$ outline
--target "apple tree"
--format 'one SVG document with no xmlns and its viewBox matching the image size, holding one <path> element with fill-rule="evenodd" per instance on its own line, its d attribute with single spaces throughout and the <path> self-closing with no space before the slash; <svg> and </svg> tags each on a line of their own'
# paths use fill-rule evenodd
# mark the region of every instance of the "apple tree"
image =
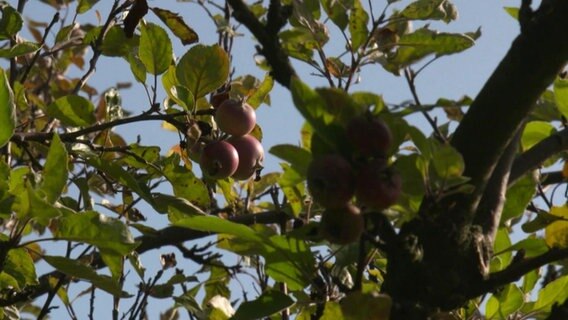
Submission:
<svg viewBox="0 0 568 320">
<path fill-rule="evenodd" d="M 568 144 L 568 82 L 564 68 L 568 58 L 568 2 L 560 0 L 543 0 L 535 7 L 527 0 L 507 10 L 520 26 L 519 35 L 476 97 L 422 103 L 415 81 L 431 63 L 474 46 L 481 32 L 454 33 L 433 28 L 457 20 L 458 8 L 450 0 L 380 1 L 343 0 L 267 1 L 185 1 L 211 18 L 210 33 L 217 35 L 217 43 L 203 43 L 191 23 L 165 3 L 142 0 L 110 1 L 104 14 L 97 0 L 40 1 L 50 10 L 46 22 L 24 18 L 33 4 L 21 0 L 1 3 L 0 27 L 0 210 L 0 318 L 15 319 L 29 315 L 45 320 L 58 306 L 71 318 L 145 319 L 158 307 L 166 320 L 188 315 L 190 319 L 517 319 L 568 319 L 568 208 L 561 192 L 568 174 L 565 161 Z M 273 88 L 285 89 L 305 122 L 298 143 L 263 146 L 263 130 L 255 115 L 258 108 L 270 103 Z M 385 102 L 380 92 L 356 91 L 361 72 L 372 67 L 405 80 L 411 103 Z M 142 126 L 157 121 L 178 134 L 177 144 L 156 146 L 122 136 L 117 128 Z M 235 72 L 233 50 L 249 41 L 255 41 L 257 69 L 265 72 L 264 78 Z M 108 57 L 130 69 L 132 83 L 93 84 L 90 77 L 105 66 Z M 132 109 L 122 95 L 131 86 L 143 87 L 148 105 Z M 269 172 L 262 167 L 268 154 L 282 160 L 280 170 Z M 300 70 L 310 69 L 326 86 L 313 87 Z M 141 263 L 158 249 L 160 264 Z M 200 266 L 195 273 L 182 268 L 181 260 Z M 329 51 L 332 42 L 344 48 L 338 56 Z M 88 13 L 98 16 L 98 23 L 84 22 Z M 428 126 L 413 122 L 420 116 Z M 243 28 L 252 40 L 240 37 Z"/>
</svg>

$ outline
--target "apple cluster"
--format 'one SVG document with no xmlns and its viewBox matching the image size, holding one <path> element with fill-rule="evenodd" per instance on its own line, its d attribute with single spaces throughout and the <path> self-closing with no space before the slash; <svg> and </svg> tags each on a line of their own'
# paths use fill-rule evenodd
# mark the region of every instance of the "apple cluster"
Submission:
<svg viewBox="0 0 568 320">
<path fill-rule="evenodd" d="M 402 183 L 400 175 L 388 165 L 387 154 L 393 140 L 390 130 L 386 124 L 378 117 L 366 114 L 354 118 L 347 124 L 345 134 L 352 151 L 349 158 L 339 154 L 326 154 L 314 157 L 307 170 L 307 177 L 308 189 L 314 201 L 324 207 L 320 227 L 321 232 L 324 238 L 333 243 L 346 244 L 356 241 L 361 235 L 364 229 L 364 221 L 361 211 L 378 210 L 386 209 L 396 202 L 401 192 Z"/>
<path fill-rule="evenodd" d="M 246 180 L 253 176 L 262 166 L 264 155 L 264 151 L 262 145 L 255 137 L 250 134 L 256 124 L 256 114 L 254 109 L 243 100 L 226 99 L 217 106 L 215 113 L 215 119 L 218 129 L 231 136 L 227 139 L 223 140 L 217 140 L 210 142 L 203 147 L 200 153 L 199 162 L 201 169 L 206 176 L 213 179 L 223 179 L 229 177 L 239 180 Z"/>
</svg>

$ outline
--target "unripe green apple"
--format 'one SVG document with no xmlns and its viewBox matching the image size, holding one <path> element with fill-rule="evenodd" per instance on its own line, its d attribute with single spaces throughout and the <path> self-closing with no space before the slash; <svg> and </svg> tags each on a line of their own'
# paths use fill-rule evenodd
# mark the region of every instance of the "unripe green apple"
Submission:
<svg viewBox="0 0 568 320">
<path fill-rule="evenodd" d="M 221 103 L 221 104 L 217 109 L 215 113 L 215 120 L 220 130 L 233 136 L 243 136 L 251 132 L 254 128 L 256 124 L 256 114 L 254 109 L 250 105 L 243 101 L 228 99 Z"/>
<path fill-rule="evenodd" d="M 327 154 L 314 159 L 310 164 L 307 170 L 307 185 L 311 195 L 316 202 L 327 208 L 342 207 L 353 197 L 355 188 L 355 176 L 352 168 L 349 162 L 339 155 L 333 154 Z"/>
<path fill-rule="evenodd" d="M 364 219 L 359 210 L 355 205 L 348 203 L 342 207 L 326 209 L 322 214 L 320 225 L 320 231 L 322 236 L 331 243 L 340 244 L 348 244 L 357 241 L 360 237 L 364 230 Z"/>
<path fill-rule="evenodd" d="M 239 162 L 237 170 L 233 173 L 232 178 L 239 180 L 246 180 L 253 176 L 258 169 L 261 169 L 264 157 L 264 150 L 260 142 L 254 137 L 250 135 L 243 136 L 234 136 L 228 139 L 227 142 L 234 146 L 239 156 Z"/>
<path fill-rule="evenodd" d="M 202 150 L 199 163 L 202 170 L 206 176 L 215 179 L 221 179 L 229 177 L 236 171 L 239 163 L 239 157 L 236 149 L 229 143 L 225 141 L 216 141 L 206 145 Z"/>
</svg>

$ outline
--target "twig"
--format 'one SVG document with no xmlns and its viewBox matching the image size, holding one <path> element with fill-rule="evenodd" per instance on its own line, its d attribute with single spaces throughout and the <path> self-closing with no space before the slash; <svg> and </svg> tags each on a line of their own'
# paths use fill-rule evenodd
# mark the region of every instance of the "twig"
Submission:
<svg viewBox="0 0 568 320">
<path fill-rule="evenodd" d="M 41 41 L 39 46 L 40 50 L 36 51 L 31 61 L 27 67 L 25 71 L 20 80 L 21 83 L 24 83 L 28 76 L 32 68 L 35 64 L 37 60 L 40 55 L 41 49 L 44 45 L 47 37 L 52 27 L 59 21 L 59 16 L 60 18 L 59 12 L 56 12 L 53 17 L 51 21 L 45 30 Z"/>
</svg>

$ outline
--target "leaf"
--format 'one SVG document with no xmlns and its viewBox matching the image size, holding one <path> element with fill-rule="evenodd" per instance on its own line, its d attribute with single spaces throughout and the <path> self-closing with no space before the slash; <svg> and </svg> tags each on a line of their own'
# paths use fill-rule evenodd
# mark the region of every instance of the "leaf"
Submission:
<svg viewBox="0 0 568 320">
<path fill-rule="evenodd" d="M 324 10 L 329 17 L 335 25 L 339 27 L 340 30 L 344 30 L 349 24 L 349 19 L 347 13 L 353 4 L 354 0 L 322 0 L 321 3 Z"/>
<path fill-rule="evenodd" d="M 442 20 L 447 23 L 457 19 L 457 12 L 453 4 L 446 0 L 417 0 L 409 5 L 400 12 L 400 16 L 413 20 Z"/>
<path fill-rule="evenodd" d="M 127 57 L 139 44 L 140 40 L 138 36 L 127 37 L 124 32 L 120 27 L 115 25 L 108 30 L 104 37 L 103 42 L 100 49 L 101 49 L 103 55 L 113 57 Z M 84 38 L 87 40 L 87 37 Z"/>
<path fill-rule="evenodd" d="M 332 301 L 326 301 L 325 306 L 322 317 L 321 316 L 320 320 L 342 320 L 347 319 L 343 314 L 340 306 L 338 302 Z"/>
<path fill-rule="evenodd" d="M 553 125 L 548 122 L 542 121 L 532 121 L 527 123 L 524 129 L 521 139 L 521 145 L 524 152 L 529 149 L 539 142 L 548 137 L 556 132 L 556 130 Z"/>
<path fill-rule="evenodd" d="M 23 248 L 15 248 L 8 251 L 6 257 L 5 264 L 3 267 L 3 273 L 11 276 L 16 281 L 19 288 L 15 288 L 17 289 L 38 284 L 38 282 L 34 262 L 27 250 Z"/>
<path fill-rule="evenodd" d="M 259 319 L 264 318 L 279 312 L 293 305 L 294 301 L 287 295 L 279 291 L 273 290 L 267 290 L 261 294 L 258 298 L 252 301 L 246 301 L 241 304 L 232 318 L 232 320 L 247 319 Z"/>
<path fill-rule="evenodd" d="M 79 2 L 76 10 L 77 14 L 82 14 L 88 12 L 95 4 L 99 2 L 99 0 L 79 0 Z"/>
<path fill-rule="evenodd" d="M 127 56 L 127 60 L 129 63 L 131 71 L 137 81 L 141 83 L 145 83 L 147 74 L 146 68 L 143 62 L 136 55 L 131 53 Z"/>
<path fill-rule="evenodd" d="M 354 319 L 361 320 L 365 319 L 382 320 L 386 320 L 390 319 L 390 313 L 393 303 L 391 297 L 385 294 L 369 293 L 365 293 L 358 291 L 349 293 L 340 303 L 343 315 L 348 319 Z"/>
<path fill-rule="evenodd" d="M 445 179 L 453 177 L 457 177 L 461 176 L 465 168 L 465 166 L 463 158 L 459 152 L 449 144 L 441 144 L 435 149 L 432 160 L 432 163 L 436 171 L 441 178 Z"/>
<path fill-rule="evenodd" d="M 23 24 L 23 20 L 21 14 L 14 8 L 8 5 L 2 8 L 2 18 L 0 21 L 0 39 L 8 39 L 17 34 L 22 28 Z"/>
<path fill-rule="evenodd" d="M 41 48 L 38 43 L 31 42 L 22 42 L 18 43 L 12 47 L 7 49 L 0 49 L 0 57 L 9 59 L 28 54 L 37 52 Z"/>
<path fill-rule="evenodd" d="M 141 28 L 141 32 L 139 48 L 139 57 L 149 73 L 155 75 L 163 74 L 168 68 L 171 63 L 172 57 L 172 44 L 165 30 L 155 24 L 149 23 L 144 23 Z"/>
<path fill-rule="evenodd" d="M 174 195 L 185 199 L 198 207 L 205 208 L 209 206 L 210 202 L 209 193 L 205 184 L 201 179 L 198 179 L 192 171 L 183 166 L 178 165 L 179 159 L 177 156 L 172 158 L 172 161 L 165 165 L 163 172 L 164 177 L 171 183 Z"/>
<path fill-rule="evenodd" d="M 544 237 L 546 242 L 549 247 L 568 248 L 568 206 L 564 205 L 566 206 L 558 207 L 556 206 L 551 208 L 550 214 L 554 216 L 562 218 L 561 220 L 554 221 L 545 228 L 545 235 Z"/>
<path fill-rule="evenodd" d="M 6 73 L 4 69 L 0 68 L 0 148 L 7 144 L 14 132 L 16 124 L 16 106 L 14 100 L 14 95 L 9 83 Z"/>
<path fill-rule="evenodd" d="M 61 215 L 61 211 L 54 207 L 52 203 L 47 201 L 40 197 L 36 191 L 28 183 L 27 188 L 27 200 L 29 204 L 29 211 L 26 213 L 29 217 L 34 219 L 38 224 L 43 226 L 47 226 L 52 218 L 55 218 Z"/>
<path fill-rule="evenodd" d="M 256 110 L 263 102 L 266 102 L 269 97 L 269 94 L 272 89 L 274 85 L 274 79 L 267 73 L 264 78 L 260 85 L 257 86 L 249 97 L 248 96 L 247 103 Z"/>
<path fill-rule="evenodd" d="M 550 311 L 551 307 L 556 303 L 562 304 L 568 297 L 568 275 L 565 275 L 551 282 L 538 292 L 538 298 L 534 306 L 534 311 Z"/>
<path fill-rule="evenodd" d="M 128 12 L 128 13 L 124 20 L 124 33 L 128 38 L 132 38 L 134 34 L 135 29 L 141 19 L 147 14 L 148 10 L 148 5 L 146 0 L 135 0 L 133 5 Z"/>
<path fill-rule="evenodd" d="M 67 151 L 58 134 L 54 134 L 47 156 L 43 172 L 43 181 L 40 188 L 45 194 L 48 202 L 52 204 L 59 198 L 67 183 L 68 171 L 68 156 Z"/>
<path fill-rule="evenodd" d="M 519 10 L 521 10 L 517 7 L 504 7 L 504 10 L 513 18 L 518 20 L 519 14 Z"/>
<path fill-rule="evenodd" d="M 365 9 L 362 5 L 360 0 L 353 0 L 353 6 L 349 18 L 349 31 L 351 35 L 351 42 L 352 51 L 355 52 L 363 45 L 369 36 L 369 32 L 367 28 L 369 17 Z"/>
<path fill-rule="evenodd" d="M 521 240 L 513 245 L 504 251 L 515 251 L 524 250 L 524 256 L 527 258 L 535 257 L 548 251 L 549 249 L 544 239 L 532 237 Z"/>
<path fill-rule="evenodd" d="M 229 59 L 227 54 L 219 45 L 210 46 L 200 45 L 196 45 L 189 50 L 180 60 L 176 68 L 176 75 L 180 84 L 188 88 L 196 99 L 200 98 L 222 86 L 229 76 Z"/>
<path fill-rule="evenodd" d="M 501 223 L 504 223 L 510 219 L 517 217 L 524 213 L 526 208 L 536 192 L 537 180 L 533 174 L 527 174 L 514 184 L 507 189 L 506 195 L 505 199 L 506 199 L 501 218 Z"/>
<path fill-rule="evenodd" d="M 59 119 L 65 125 L 76 127 L 83 127 L 88 126 L 96 122 L 94 111 L 94 105 L 89 100 L 77 95 L 68 95 L 58 99 L 47 107 L 47 112 L 49 116 Z"/>
<path fill-rule="evenodd" d="M 262 242 L 264 238 L 254 232 L 254 230 L 247 226 L 226 220 L 218 217 L 210 216 L 193 216 L 178 221 L 173 225 L 199 231 L 217 233 L 223 233 L 233 235 L 245 240 L 250 241 Z"/>
<path fill-rule="evenodd" d="M 434 54 L 438 57 L 452 54 L 460 52 L 472 47 L 475 43 L 474 39 L 466 34 L 438 32 L 425 27 L 415 31 L 415 32 L 402 35 L 397 43 L 398 47 L 396 54 L 389 55 L 386 62 L 382 62 L 383 67 L 388 71 L 398 76 L 399 70 L 416 62 L 429 55 Z"/>
<path fill-rule="evenodd" d="M 282 144 L 280 145 L 276 145 L 270 148 L 269 153 L 273 154 L 273 155 L 290 163 L 296 172 L 297 172 L 303 176 L 306 176 L 308 167 L 312 159 L 311 153 L 307 150 L 303 148 L 294 145 L 286 144 Z"/>
<path fill-rule="evenodd" d="M 67 240 L 87 243 L 96 246 L 102 253 L 125 256 L 134 250 L 139 245 L 134 240 L 132 235 L 125 224 L 121 221 L 101 214 L 93 211 L 89 211 L 75 214 L 69 214 L 58 219 L 55 222 L 56 229 L 54 233 L 57 238 Z"/>
<path fill-rule="evenodd" d="M 553 84 L 553 89 L 555 101 L 558 109 L 565 118 L 568 118 L 568 79 L 560 78 L 562 77 L 557 77 Z"/>
<path fill-rule="evenodd" d="M 44 260 L 59 271 L 71 276 L 85 280 L 86 280 L 93 284 L 94 286 L 107 292 L 114 296 L 126 298 L 130 296 L 120 288 L 118 281 L 114 281 L 111 277 L 97 274 L 92 268 L 83 264 L 76 260 L 66 258 L 57 256 L 43 256 Z"/>
<path fill-rule="evenodd" d="M 189 216 L 198 214 L 201 215 L 205 215 L 205 212 L 197 206 L 185 199 L 165 194 L 159 193 L 155 193 L 153 194 L 155 202 L 154 209 L 161 213 L 172 213 L 172 211 L 176 211 L 178 213 Z"/>
<path fill-rule="evenodd" d="M 509 284 L 497 295 L 499 300 L 499 311 L 501 319 L 506 319 L 512 314 L 519 310 L 523 306 L 524 302 L 524 296 L 521 290 L 514 284 Z"/>
<path fill-rule="evenodd" d="M 156 14 L 161 21 L 166 24 L 169 29 L 173 32 L 173 34 L 181 40 L 182 44 L 187 45 L 198 42 L 199 40 L 198 34 L 190 27 L 184 22 L 183 18 L 176 13 L 161 8 L 153 7 L 155 8 L 150 8 L 154 14 Z"/>
<path fill-rule="evenodd" d="M 276 281 L 287 283 L 288 288 L 292 291 L 301 290 L 308 286 L 312 280 L 315 274 L 315 260 L 310 248 L 305 241 L 283 235 L 276 235 L 270 237 L 266 244 L 268 248 L 262 255 L 266 260 L 265 273 Z"/>
<path fill-rule="evenodd" d="M 561 217 L 542 211 L 538 211 L 536 218 L 530 221 L 523 224 L 521 229 L 526 233 L 532 233 L 542 229 L 546 227 L 552 223 L 561 219 Z"/>
</svg>

